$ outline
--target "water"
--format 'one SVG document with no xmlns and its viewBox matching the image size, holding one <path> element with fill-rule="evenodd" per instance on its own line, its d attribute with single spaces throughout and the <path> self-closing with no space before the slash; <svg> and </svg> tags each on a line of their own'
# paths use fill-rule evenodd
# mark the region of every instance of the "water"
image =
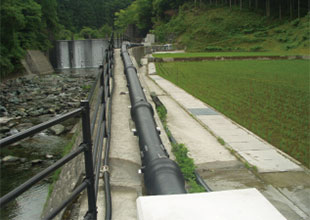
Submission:
<svg viewBox="0 0 310 220">
<path fill-rule="evenodd" d="M 0 182 L 1 186 L 1 196 L 2 196 L 9 192 L 45 168 L 52 164 L 61 157 L 62 148 L 68 143 L 69 137 L 48 136 L 44 133 L 41 133 L 13 147 L 9 146 L 6 152 L 1 151 L 1 153 L 12 153 L 10 154 L 22 158 L 26 158 L 26 163 L 17 163 L 1 164 L 1 178 Z M 24 193 L 16 199 L 1 209 L 0 219 L 6 220 L 4 219 L 16 220 L 32 220 L 39 219 L 45 203 L 48 192 L 49 182 L 47 179 L 40 182 Z M 41 159 L 44 161 L 40 164 L 32 165 L 30 161 L 36 159 Z M 54 156 L 53 159 L 45 159 L 45 154 L 50 154 Z"/>
<path fill-rule="evenodd" d="M 0 172 L 0 195 L 1 197 L 14 189 L 32 177 L 36 174 L 49 166 L 62 157 L 62 150 L 72 138 L 68 135 L 54 136 L 47 132 L 42 132 L 34 136 L 23 141 L 1 149 L 0 154 L 1 159 L 5 156 L 10 155 L 26 159 L 26 162 L 6 163 L 7 164 L 1 163 Z M 48 178 L 42 181 L 41 181 L 4 207 L 0 208 L 0 220 L 35 220 L 40 218 L 48 193 L 49 183 L 52 182 Z M 83 88 L 83 85 L 91 85 L 95 78 L 98 72 L 97 68 L 92 69 L 76 69 L 64 70 L 58 73 L 71 81 L 66 81 L 68 89 L 72 88 L 71 82 L 74 83 Z M 34 117 L 32 118 L 25 118 L 21 119 L 20 123 L 27 123 L 38 124 L 48 119 L 42 121 L 42 117 Z M 75 98 L 81 100 L 86 98 L 88 92 L 83 89 L 81 91 L 73 93 Z M 52 79 L 54 75 L 43 75 L 45 84 Z M 77 121 L 69 119 L 66 123 L 66 128 L 74 125 Z M 40 159 L 44 161 L 40 164 L 32 165 L 31 160 Z M 47 154 L 53 155 L 53 159 L 46 159 Z M 51 87 L 55 87 L 53 80 L 51 82 Z M 16 88 L 10 88 L 11 91 Z M 27 103 L 27 105 L 32 105 L 31 103 Z"/>
</svg>

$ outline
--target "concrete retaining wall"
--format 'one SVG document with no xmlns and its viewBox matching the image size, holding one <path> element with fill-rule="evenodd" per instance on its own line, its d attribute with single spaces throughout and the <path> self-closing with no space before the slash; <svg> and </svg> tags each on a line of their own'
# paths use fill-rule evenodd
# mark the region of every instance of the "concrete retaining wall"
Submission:
<svg viewBox="0 0 310 220">
<path fill-rule="evenodd" d="M 54 72 L 54 70 L 48 59 L 41 51 L 37 50 L 27 50 L 26 56 L 22 63 L 25 69 L 28 74 L 49 74 Z"/>
<path fill-rule="evenodd" d="M 45 217 L 49 213 L 56 208 L 66 199 L 67 199 L 74 189 L 82 182 L 85 171 L 84 158 L 84 154 L 82 153 L 61 168 L 61 172 L 58 180 L 54 183 L 53 190 L 50 196 L 47 200 L 44 209 L 42 213 L 42 217 Z M 80 121 L 73 129 L 72 133 L 76 136 L 73 146 L 72 150 L 76 149 L 82 142 L 82 124 Z M 94 93 L 93 99 L 90 105 L 91 107 L 91 119 L 93 114 L 93 113 L 99 94 L 99 80 Z M 57 220 L 62 219 L 65 209 L 53 219 Z M 93 130 L 96 131 L 96 128 Z"/>
</svg>

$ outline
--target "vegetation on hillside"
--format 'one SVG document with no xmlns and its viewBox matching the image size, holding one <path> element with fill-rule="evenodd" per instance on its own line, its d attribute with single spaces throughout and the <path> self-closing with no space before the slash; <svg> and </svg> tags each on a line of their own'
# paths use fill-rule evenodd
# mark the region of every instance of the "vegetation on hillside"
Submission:
<svg viewBox="0 0 310 220">
<path fill-rule="evenodd" d="M 37 49 L 46 52 L 53 46 L 52 41 L 60 39 L 70 39 L 74 37 L 75 39 L 96 38 L 102 38 L 107 36 L 111 33 L 113 25 L 115 12 L 127 7 L 133 0 L 65 0 L 0 0 L 1 39 L 0 50 L 1 55 L 0 64 L 0 76 L 21 70 L 21 65 L 20 60 L 24 57 L 26 49 Z"/>
<path fill-rule="evenodd" d="M 160 42 L 174 42 L 190 51 L 262 51 L 271 50 L 276 51 L 296 49 L 297 48 L 302 49 L 304 53 L 309 49 L 310 30 L 309 21 L 310 16 L 308 15 L 302 18 L 291 21 L 283 21 L 271 19 L 264 16 L 260 16 L 250 11 L 229 10 L 231 8 L 207 8 L 203 10 L 198 10 L 194 8 L 184 7 L 177 16 L 173 17 L 168 23 L 162 24 L 156 26 L 154 32 Z"/>
<path fill-rule="evenodd" d="M 126 9 L 116 13 L 117 18 L 115 22 L 115 27 L 124 31 L 130 24 L 134 25 L 144 34 L 151 32 L 155 33 L 157 41 L 161 43 L 175 43 L 181 47 L 191 51 L 263 51 L 267 49 L 284 50 L 289 50 L 299 48 L 309 49 L 309 15 L 307 15 L 309 9 L 308 2 L 288 0 L 286 1 L 274 0 L 189 0 L 168 1 L 166 0 L 136 0 Z"/>
<path fill-rule="evenodd" d="M 159 74 L 216 109 L 243 126 L 250 130 L 270 143 L 298 160 L 308 167 L 310 167 L 309 140 L 310 142 L 310 120 L 309 65 L 309 61 L 305 60 L 244 60 L 240 61 L 218 61 L 157 63 L 156 66 Z"/>
</svg>

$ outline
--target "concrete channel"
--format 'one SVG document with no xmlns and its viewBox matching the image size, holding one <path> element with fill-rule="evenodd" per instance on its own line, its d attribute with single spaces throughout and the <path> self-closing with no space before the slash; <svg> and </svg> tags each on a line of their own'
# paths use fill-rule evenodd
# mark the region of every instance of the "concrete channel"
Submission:
<svg viewBox="0 0 310 220">
<path fill-rule="evenodd" d="M 213 191 L 254 188 L 260 191 L 284 217 L 290 220 L 301 220 L 310 219 L 310 179 L 309 170 L 252 133 L 214 110 L 209 106 L 195 98 L 166 80 L 157 75 L 149 75 L 147 58 L 142 59 L 140 67 L 133 58 L 141 83 L 144 88 L 148 101 L 153 104 L 150 96 L 151 92 L 155 93 L 168 110 L 167 125 L 178 143 L 184 143 L 189 150 L 190 156 L 194 159 L 197 170 Z M 141 167 L 140 151 L 138 145 L 138 139 L 133 134 L 134 125 L 130 116 L 130 104 L 126 79 L 122 62 L 120 56 L 120 51 L 115 49 L 115 68 L 114 72 L 115 88 L 112 109 L 113 113 L 112 120 L 110 163 L 112 198 L 112 219 L 118 220 L 125 219 L 137 219 L 136 199 L 145 193 L 142 175 L 137 172 Z M 104 219 L 104 199 L 103 184 L 101 180 L 98 198 L 98 219 Z M 171 146 L 158 117 L 155 112 L 155 120 L 162 130 L 161 138 L 172 159 Z M 84 194 L 80 200 L 81 205 L 78 219 L 82 219 L 87 209 L 87 198 Z M 220 144 L 217 138 L 224 139 L 225 145 Z"/>
</svg>

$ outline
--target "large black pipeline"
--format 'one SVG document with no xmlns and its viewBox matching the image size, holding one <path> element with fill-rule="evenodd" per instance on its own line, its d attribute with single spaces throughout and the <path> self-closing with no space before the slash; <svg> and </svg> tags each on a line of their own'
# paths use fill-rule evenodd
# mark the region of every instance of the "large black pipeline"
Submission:
<svg viewBox="0 0 310 220">
<path fill-rule="evenodd" d="M 150 195 L 181 194 L 186 193 L 184 177 L 183 176 L 178 165 L 174 161 L 169 159 L 169 156 L 160 138 L 154 118 L 154 112 L 150 103 L 148 103 L 137 75 L 137 71 L 131 60 L 127 49 L 131 46 L 129 42 L 123 42 L 121 49 L 121 55 L 123 60 L 125 72 L 128 84 L 131 106 L 131 116 L 136 125 L 137 135 L 139 138 L 139 144 L 142 162 L 142 171 L 144 174 L 144 180 L 147 192 Z"/>
</svg>

